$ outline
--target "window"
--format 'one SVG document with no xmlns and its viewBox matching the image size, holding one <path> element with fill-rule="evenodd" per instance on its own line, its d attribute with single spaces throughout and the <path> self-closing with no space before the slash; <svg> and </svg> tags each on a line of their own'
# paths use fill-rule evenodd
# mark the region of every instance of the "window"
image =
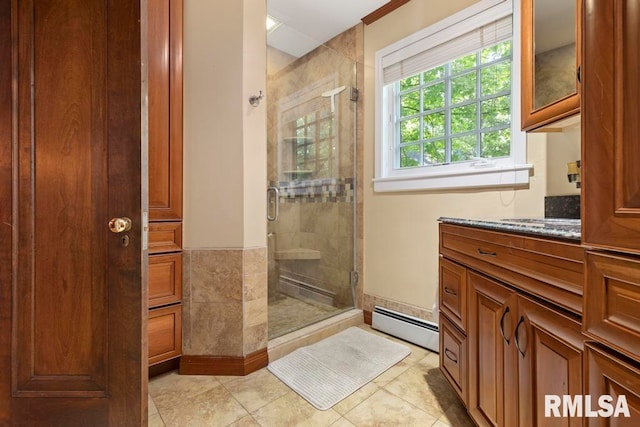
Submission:
<svg viewBox="0 0 640 427">
<path fill-rule="evenodd" d="M 484 0 L 377 53 L 376 58 L 376 110 L 378 125 L 376 131 L 376 175 L 373 186 L 376 191 L 400 191 L 416 189 L 509 186 L 528 183 L 530 165 L 525 165 L 525 136 L 519 129 L 519 94 L 518 45 L 512 34 L 512 1 L 498 0 Z"/>
<path fill-rule="evenodd" d="M 327 107 L 323 109 L 307 114 L 297 119 L 292 125 L 295 135 L 294 156 L 296 160 L 296 167 L 298 171 L 306 171 L 313 172 L 313 178 L 330 178 L 335 169 L 334 164 L 335 141 L 334 136 L 335 131 L 333 125 L 333 114 Z"/>
</svg>

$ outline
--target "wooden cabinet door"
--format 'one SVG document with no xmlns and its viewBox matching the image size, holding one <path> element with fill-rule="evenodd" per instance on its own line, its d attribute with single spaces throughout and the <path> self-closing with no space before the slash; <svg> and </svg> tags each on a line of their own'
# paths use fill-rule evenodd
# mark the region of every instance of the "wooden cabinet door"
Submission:
<svg viewBox="0 0 640 427">
<path fill-rule="evenodd" d="M 468 340 L 469 400 L 468 408 L 471 415 L 480 426 L 515 426 L 517 419 L 517 371 L 513 333 L 517 312 L 517 300 L 514 292 L 495 282 L 469 271 L 467 282 L 470 292 L 468 327 L 467 342 Z"/>
<path fill-rule="evenodd" d="M 182 179 L 183 175 L 182 156 L 182 134 L 183 130 L 182 119 L 183 108 L 182 65 L 182 15 L 183 9 L 182 0 L 148 0 L 147 12 L 148 24 L 148 92 L 149 112 L 148 116 L 149 132 L 148 158 L 149 176 L 149 221 L 182 220 Z"/>
<path fill-rule="evenodd" d="M 640 67 L 640 54 L 638 48 L 640 44 L 640 9 L 637 1 L 587 0 L 584 7 L 584 33 L 582 97 L 582 239 L 584 244 L 595 247 L 640 253 L 640 169 L 637 164 L 640 157 L 640 129 L 637 124 L 640 113 L 640 81 L 637 74 Z"/>
<path fill-rule="evenodd" d="M 602 417 L 589 417 L 585 425 L 594 426 L 637 427 L 640 423 L 640 367 L 612 355 L 593 344 L 587 344 L 585 351 L 585 394 L 596 398 L 600 396 L 608 395 L 615 399 L 614 406 L 622 395 L 626 398 L 629 413 L 629 417 L 622 416 L 606 418 Z"/>
<path fill-rule="evenodd" d="M 583 352 L 583 342 L 580 323 L 574 319 L 564 316 L 526 298 L 520 296 L 518 301 L 519 309 L 518 321 L 514 335 L 514 342 L 518 351 L 519 381 L 519 427 L 536 426 L 545 427 L 554 425 L 563 426 L 582 426 L 581 418 L 553 418 L 545 417 L 545 395 L 561 396 L 566 395 L 579 396 L 583 394 L 582 368 Z"/>
<path fill-rule="evenodd" d="M 0 0 L 0 203 L 0 426 L 139 426 L 146 423 L 147 401 L 146 376 L 146 294 L 142 280 L 141 167 L 141 110 L 140 1 L 69 0 L 65 1 L 20 0 Z M 109 219 L 126 216 L 132 220 L 132 229 L 117 234 L 109 231 Z"/>
</svg>

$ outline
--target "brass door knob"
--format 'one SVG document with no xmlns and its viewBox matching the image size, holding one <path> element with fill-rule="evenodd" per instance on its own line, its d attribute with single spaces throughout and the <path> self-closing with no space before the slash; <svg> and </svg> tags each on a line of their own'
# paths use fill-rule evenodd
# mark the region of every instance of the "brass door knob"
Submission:
<svg viewBox="0 0 640 427">
<path fill-rule="evenodd" d="M 109 221 L 109 228 L 111 232 L 116 233 L 120 233 L 125 232 L 130 230 L 132 226 L 132 222 L 130 218 L 125 217 L 114 218 Z"/>
</svg>

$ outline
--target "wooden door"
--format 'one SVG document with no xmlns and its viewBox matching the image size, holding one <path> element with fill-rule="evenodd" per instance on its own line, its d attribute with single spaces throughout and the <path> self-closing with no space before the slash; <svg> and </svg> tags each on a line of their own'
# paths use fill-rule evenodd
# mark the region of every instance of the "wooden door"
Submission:
<svg viewBox="0 0 640 427">
<path fill-rule="evenodd" d="M 132 1 L 67 0 L 58 2 L 43 0 L 0 0 L 0 219 L 0 425 L 55 426 L 138 426 L 146 422 L 146 321 L 146 291 L 141 276 L 143 262 L 141 212 L 141 119 L 140 2 Z M 128 216 L 132 221 L 132 230 L 117 234 L 109 231 L 109 219 Z"/>
<path fill-rule="evenodd" d="M 640 175 L 638 165 L 640 154 L 640 131 L 637 124 L 640 113 L 640 82 L 637 75 L 640 65 L 640 54 L 638 48 L 640 41 L 640 9 L 636 1 L 586 0 L 584 8 L 584 33 L 582 99 L 582 239 L 584 244 L 595 247 L 640 253 Z"/>
<path fill-rule="evenodd" d="M 563 315 L 523 297 L 518 298 L 519 316 L 514 338 L 518 351 L 519 381 L 519 426 L 539 426 L 543 427 L 560 426 L 581 426 L 583 422 L 581 418 L 553 418 L 545 417 L 545 395 L 561 396 L 566 395 L 577 396 L 583 394 L 582 362 L 583 358 L 583 338 L 581 334 L 581 324 L 574 319 Z"/>
<path fill-rule="evenodd" d="M 469 375 L 468 408 L 471 415 L 480 426 L 516 426 L 517 390 L 517 370 L 514 349 L 513 333 L 517 312 L 517 300 L 514 292 L 495 282 L 469 271 L 467 281 L 470 291 L 468 330 L 467 338 L 469 359 L 468 364 Z"/>
</svg>

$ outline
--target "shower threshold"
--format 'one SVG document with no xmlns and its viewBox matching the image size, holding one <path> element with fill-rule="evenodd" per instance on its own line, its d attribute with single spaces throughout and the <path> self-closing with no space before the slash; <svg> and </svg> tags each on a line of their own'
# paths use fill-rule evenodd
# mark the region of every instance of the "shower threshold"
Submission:
<svg viewBox="0 0 640 427">
<path fill-rule="evenodd" d="M 339 332 L 353 326 L 358 326 L 364 323 L 363 313 L 362 310 L 354 308 L 344 308 L 338 313 L 315 323 L 269 340 L 268 345 L 268 351 L 269 361 L 273 361 L 278 359 L 301 347 L 313 344 L 323 339 Z"/>
</svg>

